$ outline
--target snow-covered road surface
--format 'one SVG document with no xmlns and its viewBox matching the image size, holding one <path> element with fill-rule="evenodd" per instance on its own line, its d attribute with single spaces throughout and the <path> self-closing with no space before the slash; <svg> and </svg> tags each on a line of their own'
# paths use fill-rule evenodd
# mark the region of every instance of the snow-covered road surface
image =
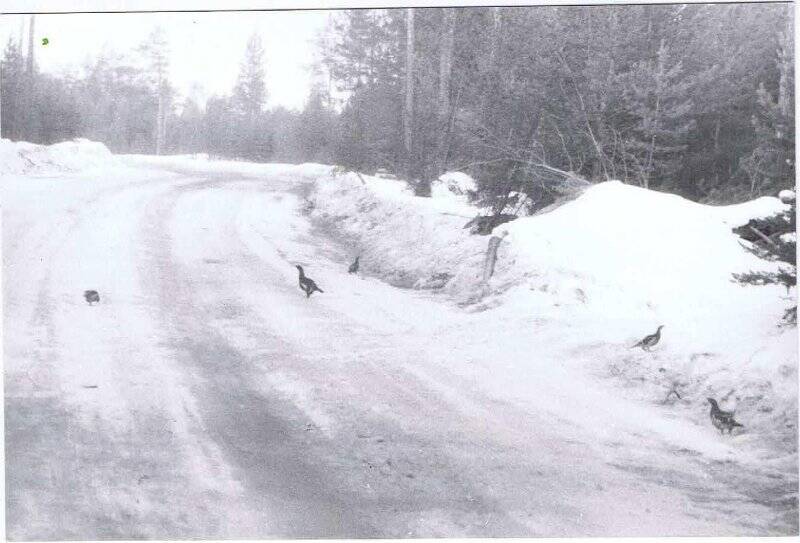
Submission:
<svg viewBox="0 0 800 543">
<path fill-rule="evenodd" d="M 373 278 L 346 274 L 352 254 L 310 224 L 301 211 L 303 179 L 287 174 L 262 177 L 130 165 L 117 171 L 25 179 L 3 187 L 3 224 L 7 529 L 9 539 L 64 539 L 630 535 L 761 535 L 797 533 L 796 476 L 790 477 L 792 463 L 744 461 L 735 454 L 735 441 L 663 417 L 655 406 L 609 398 L 603 384 L 591 390 L 569 385 L 567 368 L 519 394 L 503 377 L 503 359 L 492 369 L 494 347 L 474 315 L 431 295 L 393 288 Z M 307 299 L 298 287 L 294 265 L 300 263 L 325 292 Z M 558 333 L 542 331 L 542 351 L 517 354 L 551 364 Z M 635 423 L 617 424 L 611 417 L 622 409 L 641 411 Z M 100 292 L 100 305 L 87 306 L 81 292 L 91 288 Z M 697 434 L 705 444 L 697 451 L 682 444 Z"/>
</svg>

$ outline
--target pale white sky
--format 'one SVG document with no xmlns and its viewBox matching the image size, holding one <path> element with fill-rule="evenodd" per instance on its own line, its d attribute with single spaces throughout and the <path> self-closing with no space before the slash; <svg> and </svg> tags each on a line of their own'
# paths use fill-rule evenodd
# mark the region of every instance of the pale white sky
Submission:
<svg viewBox="0 0 800 543">
<path fill-rule="evenodd" d="M 122 53 L 132 53 L 158 24 L 165 30 L 170 44 L 171 81 L 182 95 L 187 95 L 194 84 L 199 84 L 203 90 L 200 99 L 215 94 L 229 94 L 233 88 L 248 37 L 254 32 L 260 33 L 264 45 L 267 86 L 269 92 L 268 107 L 279 105 L 298 109 L 303 106 L 309 89 L 308 67 L 314 59 L 314 36 L 324 27 L 331 11 L 284 11 L 280 12 L 143 13 L 71 14 L 37 15 L 35 19 L 36 59 L 40 70 L 50 73 L 61 73 L 66 70 L 80 70 L 87 59 L 96 57 L 104 48 Z M 0 18 L 0 47 L 4 48 L 9 36 L 18 37 L 22 20 L 26 25 L 24 43 L 27 48 L 27 16 L 3 14 Z M 48 45 L 41 45 L 44 37 L 49 39 Z"/>
</svg>

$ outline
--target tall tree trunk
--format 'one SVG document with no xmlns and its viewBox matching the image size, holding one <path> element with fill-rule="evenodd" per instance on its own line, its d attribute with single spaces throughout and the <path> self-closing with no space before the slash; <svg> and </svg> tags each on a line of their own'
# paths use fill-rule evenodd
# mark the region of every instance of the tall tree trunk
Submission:
<svg viewBox="0 0 800 543">
<path fill-rule="evenodd" d="M 158 81 L 157 85 L 158 103 L 156 115 L 155 132 L 155 151 L 156 155 L 162 155 L 163 147 L 164 105 L 164 97 L 162 73 L 159 67 L 158 74 Z"/>
<path fill-rule="evenodd" d="M 29 31 L 28 47 L 27 64 L 26 70 L 28 75 L 32 78 L 35 69 L 34 38 L 35 16 L 31 14 L 30 18 Z"/>
<path fill-rule="evenodd" d="M 436 176 L 441 175 L 445 171 L 447 153 L 449 145 L 450 107 L 450 85 L 452 69 L 452 61 L 454 45 L 454 38 L 456 15 L 456 10 L 452 8 L 444 8 L 443 32 L 440 50 L 439 69 L 438 110 L 438 140 L 436 162 Z"/>
<path fill-rule="evenodd" d="M 793 25 L 793 4 L 787 4 L 787 24 L 780 36 L 781 40 L 780 46 L 778 52 L 778 66 L 780 75 L 779 86 L 778 104 L 781 114 L 784 118 L 788 116 L 792 107 L 791 92 L 791 85 L 789 79 L 793 63 L 793 45 L 792 41 Z"/>
<path fill-rule="evenodd" d="M 406 55 L 405 78 L 405 104 L 403 118 L 405 157 L 405 171 L 406 179 L 412 181 L 414 172 L 413 133 L 414 109 L 414 93 L 415 59 L 414 43 L 415 39 L 414 22 L 414 9 L 409 7 L 406 11 Z"/>
<path fill-rule="evenodd" d="M 19 138 L 38 143 L 45 143 L 40 139 L 42 135 L 38 133 L 41 125 L 40 118 L 36 105 L 35 56 L 34 38 L 35 30 L 35 16 L 31 15 L 29 20 L 28 39 L 28 47 L 25 72 L 22 77 L 23 83 L 23 90 L 20 100 L 19 107 L 21 112 L 26 112 L 19 116 Z"/>
<path fill-rule="evenodd" d="M 502 21 L 501 12 L 499 7 L 493 7 L 492 10 L 493 19 L 492 34 L 488 68 L 484 86 L 484 91 L 482 105 L 480 114 L 483 120 L 483 124 L 488 127 L 491 118 L 490 111 L 490 104 L 492 99 L 496 97 L 496 91 L 498 86 L 497 67 L 497 60 L 499 53 Z"/>
<path fill-rule="evenodd" d="M 24 29 L 25 23 L 24 18 L 20 17 L 20 25 L 18 41 L 18 45 L 20 54 L 24 54 Z"/>
</svg>

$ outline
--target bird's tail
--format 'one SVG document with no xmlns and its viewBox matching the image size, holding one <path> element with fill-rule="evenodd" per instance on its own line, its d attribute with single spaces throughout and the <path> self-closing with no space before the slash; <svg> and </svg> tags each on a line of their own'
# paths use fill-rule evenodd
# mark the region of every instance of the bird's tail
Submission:
<svg viewBox="0 0 800 543">
<path fill-rule="evenodd" d="M 315 285 L 314 290 L 321 293 L 324 293 L 324 291 L 318 287 L 316 286 Z"/>
</svg>

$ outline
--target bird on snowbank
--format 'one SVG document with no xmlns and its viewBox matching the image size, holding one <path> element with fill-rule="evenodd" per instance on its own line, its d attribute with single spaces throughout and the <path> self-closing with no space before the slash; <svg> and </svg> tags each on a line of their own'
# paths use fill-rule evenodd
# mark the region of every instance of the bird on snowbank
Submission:
<svg viewBox="0 0 800 543">
<path fill-rule="evenodd" d="M 90 305 L 91 305 L 95 302 L 99 303 L 100 299 L 98 292 L 94 290 L 87 290 L 85 291 L 84 292 L 84 297 L 89 304 Z"/>
<path fill-rule="evenodd" d="M 720 409 L 716 400 L 712 398 L 706 398 L 711 405 L 710 412 L 710 418 L 713 425 L 722 433 L 727 429 L 729 434 L 732 433 L 733 427 L 743 427 L 743 425 L 734 420 L 734 412 L 724 411 Z"/>
<path fill-rule="evenodd" d="M 660 341 L 661 335 L 661 329 L 664 328 L 664 325 L 660 325 L 655 333 L 646 336 L 636 344 L 631 347 L 632 348 L 641 347 L 643 350 L 648 351 Z"/>
<path fill-rule="evenodd" d="M 305 276 L 304 269 L 299 265 L 294 266 L 298 269 L 299 273 L 299 285 L 301 289 L 306 293 L 308 299 L 314 292 L 324 293 L 325 292 L 319 288 L 313 280 Z"/>
<path fill-rule="evenodd" d="M 357 256 L 354 262 L 349 266 L 348 271 L 349 274 L 357 273 L 359 269 L 359 260 L 360 256 Z"/>
</svg>

